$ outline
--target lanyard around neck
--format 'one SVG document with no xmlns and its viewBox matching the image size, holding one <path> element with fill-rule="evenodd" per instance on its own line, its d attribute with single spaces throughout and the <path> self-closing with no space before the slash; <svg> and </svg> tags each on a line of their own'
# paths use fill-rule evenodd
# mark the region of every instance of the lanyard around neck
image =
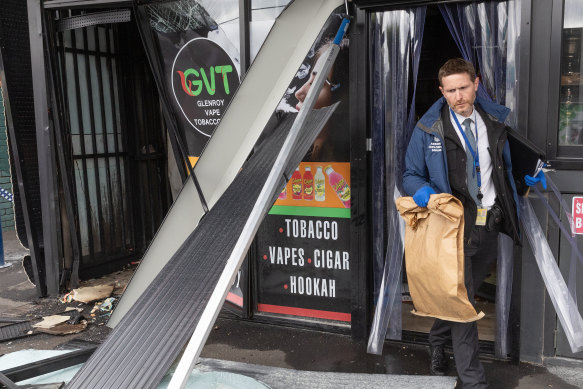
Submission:
<svg viewBox="0 0 583 389">
<path fill-rule="evenodd" d="M 479 160 L 478 147 L 478 142 L 477 119 L 476 112 L 474 107 L 474 122 L 476 126 L 476 132 L 475 136 L 476 142 L 476 150 L 473 149 L 468 139 L 466 134 L 461 125 L 454 111 L 450 107 L 450 111 L 453 117 L 456 124 L 457 125 L 472 156 L 474 161 L 473 165 L 474 167 L 473 173 L 477 175 L 478 197 L 481 200 L 481 177 Z"/>
</svg>

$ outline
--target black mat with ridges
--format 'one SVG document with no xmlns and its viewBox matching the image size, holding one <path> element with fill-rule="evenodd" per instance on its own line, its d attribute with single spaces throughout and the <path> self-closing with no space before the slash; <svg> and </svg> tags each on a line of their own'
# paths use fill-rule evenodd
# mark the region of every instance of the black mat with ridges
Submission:
<svg viewBox="0 0 583 389">
<path fill-rule="evenodd" d="M 33 329 L 32 324 L 29 320 L 24 322 L 16 323 L 5 325 L 0 327 L 0 342 L 4 342 L 15 339 L 27 336 L 33 335 Z"/>
<path fill-rule="evenodd" d="M 191 336 L 223 270 L 225 265 L 270 172 L 296 116 L 288 113 L 279 123 L 275 131 L 258 148 L 225 192 L 188 238 L 153 281 L 104 342 L 71 381 L 66 388 L 140 388 L 154 388 L 159 383 Z M 291 175 L 336 107 L 332 106 L 310 112 L 296 145 L 290 154 L 290 160 L 286 167 L 286 177 Z M 282 176 L 280 186 L 272 194 L 272 204 L 287 181 Z"/>
</svg>

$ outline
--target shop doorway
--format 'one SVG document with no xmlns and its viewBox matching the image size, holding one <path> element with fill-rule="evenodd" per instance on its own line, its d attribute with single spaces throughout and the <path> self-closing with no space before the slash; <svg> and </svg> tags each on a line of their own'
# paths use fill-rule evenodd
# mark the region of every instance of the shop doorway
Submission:
<svg viewBox="0 0 583 389">
<path fill-rule="evenodd" d="M 416 119 L 421 117 L 441 95 L 437 74 L 441 65 L 449 59 L 462 57 L 461 51 L 457 47 L 439 10 L 436 6 L 428 6 L 427 11 L 419 62 L 419 72 L 417 80 L 417 90 L 415 104 Z M 493 267 L 488 278 L 476 293 L 476 310 L 486 313 L 484 318 L 478 321 L 479 335 L 480 340 L 492 342 L 495 340 L 496 312 L 495 305 L 495 267 Z M 428 333 L 433 323 L 433 318 L 420 317 L 411 313 L 413 305 L 407 292 L 406 276 L 404 282 L 404 291 L 402 312 L 403 330 L 418 333 Z M 412 82 L 409 88 L 413 89 Z M 412 96 L 412 89 L 409 94 Z"/>
<path fill-rule="evenodd" d="M 474 63 L 481 80 L 480 95 L 516 110 L 518 81 L 517 77 L 520 7 L 520 2 L 502 2 L 474 4 L 446 4 L 380 12 L 372 15 L 371 46 L 371 83 L 373 90 L 372 131 L 373 253 L 373 276 L 376 302 L 380 301 L 388 322 L 387 338 L 425 342 L 434 319 L 416 316 L 411 313 L 413 306 L 408 291 L 401 236 L 403 225 L 394 205 L 394 199 L 406 195 L 401 185 L 405 151 L 413 128 L 418 120 L 441 95 L 437 74 L 439 69 L 447 59 L 461 57 Z M 493 266 L 485 282 L 476 293 L 476 309 L 487 315 L 477 322 L 482 348 L 505 358 L 508 354 L 508 320 L 509 294 L 496 295 L 497 276 L 500 272 Z M 515 125 L 516 111 L 506 120 L 509 125 Z M 511 272 L 501 272 L 506 277 L 512 277 Z M 501 298 L 502 304 L 496 305 Z"/>
</svg>

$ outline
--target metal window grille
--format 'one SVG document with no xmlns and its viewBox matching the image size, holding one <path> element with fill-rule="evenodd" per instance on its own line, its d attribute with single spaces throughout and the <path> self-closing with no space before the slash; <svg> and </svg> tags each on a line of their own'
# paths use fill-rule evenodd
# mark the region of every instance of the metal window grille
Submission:
<svg viewBox="0 0 583 389">
<path fill-rule="evenodd" d="M 155 86 L 133 22 L 88 25 L 52 32 L 56 43 L 56 63 L 53 68 L 58 73 L 64 116 L 64 143 L 70 164 L 77 225 L 77 237 L 81 251 L 81 274 L 93 276 L 143 252 L 160 224 L 169 206 L 168 182 L 166 166 L 166 137 Z M 54 12 L 55 19 L 63 18 L 74 22 L 75 17 L 85 17 L 82 11 L 60 11 Z M 105 267 L 102 271 L 92 269 Z"/>
</svg>

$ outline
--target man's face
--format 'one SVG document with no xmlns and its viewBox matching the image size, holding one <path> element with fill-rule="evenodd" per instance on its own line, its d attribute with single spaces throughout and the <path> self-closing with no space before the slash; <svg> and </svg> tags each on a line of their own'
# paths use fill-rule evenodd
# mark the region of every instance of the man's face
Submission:
<svg viewBox="0 0 583 389">
<path fill-rule="evenodd" d="M 476 93 L 478 89 L 479 81 L 478 77 L 472 82 L 468 73 L 460 73 L 443 77 L 441 81 L 442 85 L 439 89 L 442 93 L 451 109 L 455 112 L 465 117 L 469 117 L 473 111 L 473 104 L 476 97 Z"/>
</svg>

